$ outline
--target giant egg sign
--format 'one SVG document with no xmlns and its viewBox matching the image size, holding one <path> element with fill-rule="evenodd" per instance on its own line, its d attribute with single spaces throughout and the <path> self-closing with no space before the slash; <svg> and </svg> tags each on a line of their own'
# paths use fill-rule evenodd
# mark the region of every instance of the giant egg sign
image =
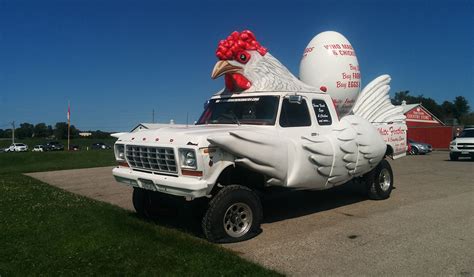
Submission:
<svg viewBox="0 0 474 277">
<path fill-rule="evenodd" d="M 332 31 L 327 31 L 319 34 L 312 39 L 304 51 L 300 66 L 300 79 L 307 84 L 311 85 L 329 94 L 332 98 L 339 116 L 347 115 L 351 110 L 355 102 L 360 91 L 361 82 L 361 78 L 358 61 L 354 50 L 351 44 L 342 34 Z"/>
</svg>

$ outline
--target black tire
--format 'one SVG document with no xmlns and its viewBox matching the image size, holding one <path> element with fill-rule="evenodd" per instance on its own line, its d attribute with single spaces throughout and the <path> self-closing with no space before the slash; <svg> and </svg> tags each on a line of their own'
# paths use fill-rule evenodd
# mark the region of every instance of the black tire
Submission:
<svg viewBox="0 0 474 277">
<path fill-rule="evenodd" d="M 363 177 L 366 184 L 367 188 L 368 197 L 373 200 L 381 200 L 389 198 L 393 187 L 393 180 L 394 182 L 393 173 L 390 164 L 386 160 L 382 160 L 373 170 L 368 173 Z"/>
<path fill-rule="evenodd" d="M 229 243 L 247 240 L 257 235 L 261 232 L 260 226 L 263 216 L 263 214 L 261 202 L 257 194 L 247 187 L 238 185 L 230 185 L 221 189 L 213 198 L 209 203 L 208 208 L 202 220 L 202 228 L 205 236 L 210 242 L 225 243 Z"/>
<path fill-rule="evenodd" d="M 450 160 L 453 161 L 457 161 L 459 157 L 458 155 L 454 153 L 450 153 Z"/>
<path fill-rule="evenodd" d="M 149 218 L 151 218 L 152 214 L 151 209 L 153 204 L 151 195 L 151 191 L 146 190 L 141 188 L 134 187 L 132 200 L 133 204 L 134 207 L 137 213 L 140 217 Z"/>
<path fill-rule="evenodd" d="M 412 153 L 412 155 L 418 155 L 419 154 L 419 150 L 415 147 L 412 147 L 412 151 L 411 149 Z"/>
</svg>

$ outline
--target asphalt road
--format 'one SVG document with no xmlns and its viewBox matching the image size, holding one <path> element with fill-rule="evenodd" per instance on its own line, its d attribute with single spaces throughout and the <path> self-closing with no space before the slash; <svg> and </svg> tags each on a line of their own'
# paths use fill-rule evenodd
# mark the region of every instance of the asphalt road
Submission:
<svg viewBox="0 0 474 277">
<path fill-rule="evenodd" d="M 223 245 L 242 256 L 265 266 L 290 275 L 436 275 L 451 275 L 472 276 L 474 272 L 474 162 L 468 160 L 454 162 L 448 161 L 448 152 L 435 152 L 425 156 L 411 156 L 391 162 L 395 177 L 395 188 L 390 199 L 382 201 L 367 200 L 361 193 L 362 189 L 350 184 L 326 191 L 314 191 L 276 192 L 265 198 L 263 205 L 265 216 L 261 234 L 253 239 L 245 242 Z M 117 184 L 111 176 L 111 167 L 36 173 L 29 175 L 51 184 L 76 193 L 131 209 L 131 189 Z M 185 214 L 180 221 L 165 224 L 194 231 L 199 236 L 197 219 L 189 229 L 185 223 L 189 214 Z"/>
</svg>

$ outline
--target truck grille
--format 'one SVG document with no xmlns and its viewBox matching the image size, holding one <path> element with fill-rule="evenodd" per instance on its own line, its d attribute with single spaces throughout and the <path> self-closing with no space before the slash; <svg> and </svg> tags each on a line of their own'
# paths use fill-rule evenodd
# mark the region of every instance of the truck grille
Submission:
<svg viewBox="0 0 474 277">
<path fill-rule="evenodd" d="M 145 146 L 127 145 L 125 150 L 127 161 L 132 168 L 155 171 L 166 173 L 170 173 L 177 174 L 177 169 L 174 152 L 174 148 L 164 147 L 151 147 Z"/>
<path fill-rule="evenodd" d="M 458 150 L 459 149 L 463 149 L 470 150 L 474 149 L 474 144 L 472 143 L 457 143 Z"/>
</svg>

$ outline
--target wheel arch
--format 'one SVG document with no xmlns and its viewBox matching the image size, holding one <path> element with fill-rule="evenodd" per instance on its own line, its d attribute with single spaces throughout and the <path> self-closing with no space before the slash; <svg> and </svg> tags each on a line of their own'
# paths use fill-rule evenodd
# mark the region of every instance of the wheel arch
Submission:
<svg viewBox="0 0 474 277">
<path fill-rule="evenodd" d="M 224 170 L 221 171 L 221 172 L 215 183 L 210 195 L 213 195 L 219 190 L 223 187 L 231 185 L 239 185 L 251 188 L 252 189 L 260 189 L 265 186 L 266 176 L 263 174 L 252 170 L 237 164 L 227 166 Z"/>
<path fill-rule="evenodd" d="M 394 152 L 393 147 L 389 144 L 387 144 L 385 155 L 386 156 L 392 157 Z"/>
</svg>

